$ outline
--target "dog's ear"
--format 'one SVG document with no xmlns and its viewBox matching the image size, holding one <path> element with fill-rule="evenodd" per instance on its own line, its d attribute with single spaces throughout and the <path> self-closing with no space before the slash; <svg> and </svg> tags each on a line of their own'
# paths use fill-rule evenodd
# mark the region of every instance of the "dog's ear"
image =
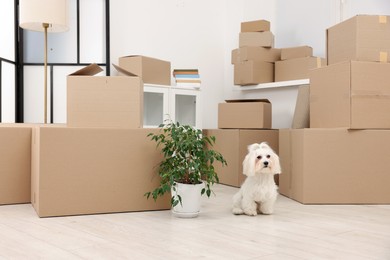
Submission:
<svg viewBox="0 0 390 260">
<path fill-rule="evenodd" d="M 255 150 L 251 150 L 246 156 L 243 162 L 243 174 L 247 176 L 254 176 L 255 174 L 256 157 L 256 153 Z M 248 149 L 249 151 L 249 146 Z"/>
<path fill-rule="evenodd" d="M 272 156 L 273 160 L 273 166 L 272 170 L 273 174 L 280 174 L 282 173 L 281 168 L 280 161 L 278 156 L 274 151 Z"/>
</svg>

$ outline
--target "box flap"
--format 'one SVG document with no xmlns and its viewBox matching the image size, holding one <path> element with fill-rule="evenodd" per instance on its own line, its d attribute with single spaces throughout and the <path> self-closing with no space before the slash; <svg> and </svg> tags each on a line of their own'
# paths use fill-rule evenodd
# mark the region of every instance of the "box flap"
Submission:
<svg viewBox="0 0 390 260">
<path fill-rule="evenodd" d="M 97 74 L 103 71 L 103 69 L 98 65 L 94 63 L 93 63 L 69 75 L 74 76 L 78 76 L 76 75 L 85 76 L 92 76 Z"/>
<path fill-rule="evenodd" d="M 228 103 L 232 103 L 245 102 L 256 102 L 271 103 L 268 99 L 237 99 L 233 100 L 224 100 Z"/>
<path fill-rule="evenodd" d="M 123 73 L 125 75 L 130 76 L 134 76 L 138 77 L 139 76 L 126 70 L 115 64 L 112 64 L 118 72 Z"/>
</svg>

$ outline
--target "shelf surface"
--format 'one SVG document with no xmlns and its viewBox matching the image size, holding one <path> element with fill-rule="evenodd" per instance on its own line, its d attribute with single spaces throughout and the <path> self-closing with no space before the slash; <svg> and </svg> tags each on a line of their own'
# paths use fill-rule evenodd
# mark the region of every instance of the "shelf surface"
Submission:
<svg viewBox="0 0 390 260">
<path fill-rule="evenodd" d="M 263 84 L 244 86 L 236 86 L 235 85 L 234 90 L 243 90 L 241 91 L 249 90 L 264 89 L 282 87 L 297 86 L 309 84 L 311 80 L 307 79 L 302 79 L 300 80 L 282 81 L 278 82 L 262 83 Z"/>
</svg>

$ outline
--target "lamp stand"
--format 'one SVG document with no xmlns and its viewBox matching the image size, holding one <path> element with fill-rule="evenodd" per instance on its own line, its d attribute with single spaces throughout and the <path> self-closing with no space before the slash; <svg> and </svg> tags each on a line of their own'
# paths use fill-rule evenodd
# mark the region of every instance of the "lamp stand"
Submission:
<svg viewBox="0 0 390 260">
<path fill-rule="evenodd" d="M 42 25 L 44 29 L 44 122 L 46 125 L 47 121 L 47 59 L 47 51 L 47 30 L 49 26 L 49 24 L 47 23 L 43 23 Z"/>
</svg>

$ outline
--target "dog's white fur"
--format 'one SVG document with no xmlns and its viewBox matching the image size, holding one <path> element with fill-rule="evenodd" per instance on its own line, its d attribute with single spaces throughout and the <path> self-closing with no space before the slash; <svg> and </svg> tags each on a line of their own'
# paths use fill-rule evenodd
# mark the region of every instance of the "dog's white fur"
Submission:
<svg viewBox="0 0 390 260">
<path fill-rule="evenodd" d="M 233 196 L 233 207 L 232 212 L 237 215 L 244 214 L 254 216 L 259 213 L 264 214 L 272 214 L 274 210 L 274 205 L 278 195 L 277 188 L 274 179 L 274 174 L 281 174 L 281 169 L 278 156 L 265 141 L 259 144 L 255 143 L 248 146 L 248 153 L 243 162 L 243 174 L 247 176 L 239 191 Z"/>
</svg>

